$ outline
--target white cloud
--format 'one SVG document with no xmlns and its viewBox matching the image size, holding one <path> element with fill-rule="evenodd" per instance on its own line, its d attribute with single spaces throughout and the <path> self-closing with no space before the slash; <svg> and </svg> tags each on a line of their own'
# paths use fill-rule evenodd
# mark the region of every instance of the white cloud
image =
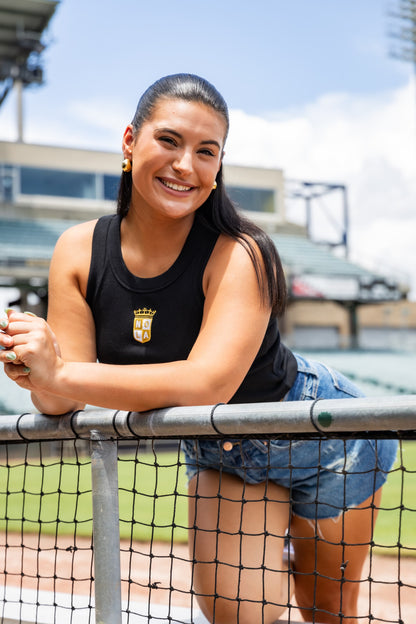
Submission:
<svg viewBox="0 0 416 624">
<path fill-rule="evenodd" d="M 266 166 L 282 166 L 290 176 L 316 177 L 336 179 L 344 178 L 346 174 L 359 173 L 365 162 L 375 157 L 390 160 L 406 172 L 414 171 L 416 149 L 415 106 L 413 85 L 408 85 L 395 91 L 365 97 L 348 94 L 327 94 L 298 110 L 280 111 L 266 119 L 249 115 L 240 110 L 231 112 L 231 130 L 227 151 L 230 161 L 243 160 L 246 165 L 256 159 Z"/>
<path fill-rule="evenodd" d="M 24 140 L 30 143 L 115 151 L 121 152 L 122 135 L 126 126 L 131 120 L 132 112 L 128 110 L 126 104 L 110 97 L 106 99 L 95 97 L 82 100 L 65 101 L 56 111 L 45 110 L 35 102 L 31 102 L 30 115 L 26 115 L 24 122 Z M 0 140 L 14 141 L 17 137 L 17 130 L 15 93 L 13 93 L 0 111 Z"/>
<path fill-rule="evenodd" d="M 375 219 L 364 228 L 355 227 L 352 234 L 353 240 L 353 259 L 364 264 L 374 270 L 400 279 L 411 286 L 411 299 L 416 300 L 416 248 L 415 244 L 416 230 L 416 215 L 410 215 L 404 219 L 397 219 L 392 215 Z"/>
<path fill-rule="evenodd" d="M 328 94 L 299 110 L 281 111 L 266 119 L 249 115 L 240 110 L 231 112 L 231 129 L 227 152 L 227 161 L 234 164 L 255 165 L 282 168 L 288 178 L 345 184 L 348 189 L 350 216 L 351 253 L 354 260 L 385 270 L 408 275 L 413 287 L 412 298 L 416 297 L 416 154 L 416 103 L 413 83 L 395 91 L 365 97 L 345 94 Z"/>
</svg>

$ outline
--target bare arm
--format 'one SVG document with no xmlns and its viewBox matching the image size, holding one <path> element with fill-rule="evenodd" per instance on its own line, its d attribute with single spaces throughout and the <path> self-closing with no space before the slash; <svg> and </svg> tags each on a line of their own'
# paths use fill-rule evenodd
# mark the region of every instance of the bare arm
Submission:
<svg viewBox="0 0 416 624">
<path fill-rule="evenodd" d="M 52 304 L 48 318 L 61 346 L 62 358 L 58 357 L 48 341 L 42 347 L 43 358 L 39 356 L 39 349 L 30 349 L 30 328 L 37 319 L 17 320 L 14 328 L 16 345 L 14 349 L 23 364 L 31 369 L 26 381 L 44 406 L 45 393 L 61 398 L 61 405 L 81 405 L 87 403 L 109 408 L 139 411 L 175 405 L 209 404 L 228 401 L 236 391 L 250 367 L 261 344 L 268 322 L 270 311 L 262 305 L 254 268 L 246 250 L 240 244 L 221 236 L 207 267 L 204 282 L 206 297 L 203 319 L 200 333 L 187 360 L 153 365 L 109 365 L 96 363 L 94 325 L 82 291 L 86 284 L 74 284 L 74 276 L 67 270 L 63 282 L 57 269 L 66 262 L 58 257 L 61 251 L 57 250 L 51 277 L 51 296 Z"/>
<path fill-rule="evenodd" d="M 94 322 L 84 296 L 90 261 L 92 234 L 95 222 L 89 222 L 71 229 L 64 233 L 57 244 L 52 258 L 49 275 L 49 290 L 48 323 L 40 318 L 29 318 L 25 315 L 14 313 L 9 314 L 8 338 L 12 338 L 14 346 L 24 339 L 16 334 L 22 331 L 26 333 L 30 331 L 31 349 L 39 354 L 39 358 L 48 361 L 46 356 L 53 357 L 53 353 L 66 361 L 86 362 L 96 360 Z M 64 397 L 54 394 L 49 386 L 35 384 L 27 374 L 22 374 L 24 366 L 6 365 L 6 373 L 20 385 L 31 391 L 33 404 L 41 412 L 49 414 L 60 414 L 83 408 L 85 404 L 74 396 Z"/>
</svg>

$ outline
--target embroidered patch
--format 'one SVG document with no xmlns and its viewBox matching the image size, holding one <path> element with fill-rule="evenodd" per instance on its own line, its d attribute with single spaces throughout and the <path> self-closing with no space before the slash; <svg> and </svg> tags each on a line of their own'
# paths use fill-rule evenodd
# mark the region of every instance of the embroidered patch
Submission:
<svg viewBox="0 0 416 624">
<path fill-rule="evenodd" d="M 151 330 L 153 318 L 157 311 L 149 308 L 142 308 L 134 311 L 133 336 L 135 340 L 141 343 L 147 342 L 151 340 Z"/>
</svg>

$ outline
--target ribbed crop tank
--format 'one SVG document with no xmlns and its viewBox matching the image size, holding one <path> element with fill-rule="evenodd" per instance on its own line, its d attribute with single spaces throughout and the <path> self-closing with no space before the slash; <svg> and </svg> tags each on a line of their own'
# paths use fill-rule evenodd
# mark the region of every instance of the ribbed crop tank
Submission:
<svg viewBox="0 0 416 624">
<path fill-rule="evenodd" d="M 161 275 L 150 278 L 141 278 L 132 274 L 127 268 L 122 257 L 120 235 L 120 216 L 109 215 L 98 219 L 93 235 L 92 254 L 86 297 L 95 321 L 97 357 L 100 362 L 114 364 L 143 364 L 185 360 L 189 354 L 200 330 L 204 306 L 203 277 L 205 269 L 219 235 L 197 217 L 178 257 L 171 267 Z M 277 320 L 271 318 L 262 345 L 247 375 L 230 402 L 244 403 L 280 400 L 292 385 L 296 376 L 296 361 L 292 353 L 281 343 Z"/>
</svg>

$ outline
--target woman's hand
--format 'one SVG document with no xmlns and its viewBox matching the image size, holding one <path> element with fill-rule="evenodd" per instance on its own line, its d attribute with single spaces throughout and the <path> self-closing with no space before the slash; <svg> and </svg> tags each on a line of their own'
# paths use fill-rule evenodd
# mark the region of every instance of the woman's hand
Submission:
<svg viewBox="0 0 416 624">
<path fill-rule="evenodd" d="M 0 359 L 4 364 L 4 369 L 7 376 L 18 384 L 22 388 L 33 391 L 46 391 L 50 388 L 57 371 L 63 364 L 60 355 L 60 349 L 54 334 L 44 319 L 37 317 L 30 312 L 20 313 L 8 309 L 6 317 L 1 319 L 0 324 L 2 331 L 0 335 L 0 344 L 3 348 L 0 352 Z"/>
<path fill-rule="evenodd" d="M 3 362 L 8 360 L 7 354 L 2 354 L 3 351 L 7 351 L 13 348 L 13 341 L 12 337 L 7 334 L 7 330 L 9 322 L 8 316 L 8 312 L 12 310 L 6 310 L 4 314 L 0 316 L 0 356 L 1 354 L 5 357 L 0 358 Z"/>
</svg>

